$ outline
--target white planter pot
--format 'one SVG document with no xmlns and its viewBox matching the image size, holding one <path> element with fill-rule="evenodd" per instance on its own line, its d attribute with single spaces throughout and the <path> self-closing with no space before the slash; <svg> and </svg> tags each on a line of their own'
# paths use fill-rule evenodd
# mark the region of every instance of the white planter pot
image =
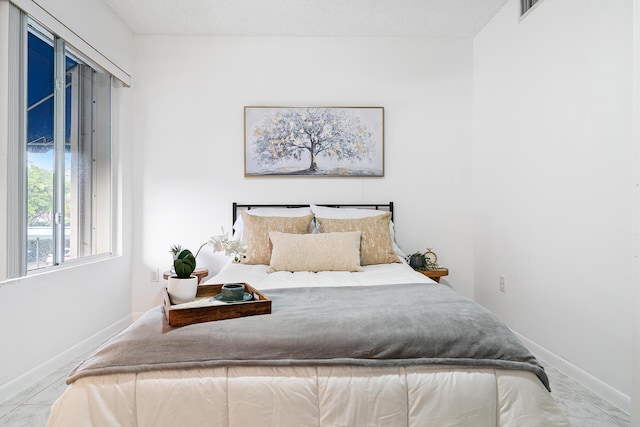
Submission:
<svg viewBox="0 0 640 427">
<path fill-rule="evenodd" d="M 197 292 L 198 284 L 198 278 L 194 276 L 187 278 L 179 278 L 176 276 L 170 276 L 168 279 L 168 283 L 167 290 L 171 300 L 172 304 L 179 304 L 192 301 L 194 300 Z"/>
</svg>

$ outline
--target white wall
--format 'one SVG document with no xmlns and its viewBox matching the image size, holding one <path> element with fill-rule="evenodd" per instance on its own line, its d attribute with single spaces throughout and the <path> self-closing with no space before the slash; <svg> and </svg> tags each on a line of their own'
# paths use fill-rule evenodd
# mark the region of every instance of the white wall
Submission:
<svg viewBox="0 0 640 427">
<path fill-rule="evenodd" d="M 162 283 L 149 283 L 150 269 L 166 270 L 170 265 L 169 244 L 180 243 L 194 249 L 211 235 L 219 233 L 221 225 L 230 230 L 232 202 L 316 203 L 329 202 L 395 202 L 398 243 L 407 252 L 435 247 L 442 263 L 450 267 L 449 281 L 463 293 L 472 296 L 471 191 L 471 40 L 312 38 L 237 38 L 136 36 L 134 89 L 135 99 L 136 224 L 135 229 L 133 311 L 137 313 L 161 302 Z M 383 106 L 385 110 L 385 178 L 243 178 L 243 107 L 247 105 L 300 106 Z"/>
<path fill-rule="evenodd" d="M 475 299 L 499 315 L 509 326 L 591 377 L 603 393 L 628 410 L 630 405 L 632 297 L 631 277 L 632 147 L 632 1 L 574 0 L 541 2 L 524 20 L 518 22 L 518 0 L 510 0 L 474 40 L 474 111 L 475 259 Z M 506 293 L 498 292 L 498 275 L 506 277 Z"/>
<path fill-rule="evenodd" d="M 0 402 L 91 348 L 130 319 L 131 307 L 131 240 L 132 192 L 127 185 L 132 179 L 132 148 L 130 142 L 132 134 L 132 103 L 129 89 L 120 88 L 115 91 L 113 120 L 120 131 L 114 135 L 114 150 L 121 161 L 116 162 L 116 186 L 120 187 L 119 197 L 115 202 L 118 214 L 119 236 L 114 257 L 39 274 L 33 274 L 21 279 L 6 281 L 3 276 L 0 280 L 0 339 L 2 345 L 2 363 L 0 367 Z M 97 1 L 68 0 L 64 3 L 73 10 L 73 6 L 81 6 L 84 14 L 71 14 L 68 10 L 61 22 L 81 37 L 90 29 L 99 32 L 114 32 L 113 41 L 88 38 L 97 50 L 121 50 L 120 56 L 124 58 L 132 54 L 132 37 L 123 27 L 112 15 L 102 13 L 105 7 Z M 6 86 L 0 88 L 0 114 L 7 115 L 7 103 Z M 0 134 L 0 152 L 4 153 L 8 144 L 6 131 Z M 6 69 L 7 62 L 6 50 L 0 48 L 0 69 Z M 6 171 L 7 156 L 0 156 L 0 171 Z M 0 199 L 0 212 L 6 212 L 6 198 Z M 0 253 L 0 264 L 6 264 L 6 255 L 3 249 Z M 0 34 L 0 45 L 6 44 L 6 40 Z M 7 186 L 4 176 L 0 184 Z M 88 20 L 93 24 L 89 27 L 85 26 Z M 0 12 L 6 12 L 7 8 L 0 8 Z M 116 44 L 116 40 L 129 42 Z M 3 187 L 0 194 L 6 193 Z M 3 78 L 0 83 L 7 84 Z M 1 228 L 6 226 L 2 220 Z"/>
</svg>

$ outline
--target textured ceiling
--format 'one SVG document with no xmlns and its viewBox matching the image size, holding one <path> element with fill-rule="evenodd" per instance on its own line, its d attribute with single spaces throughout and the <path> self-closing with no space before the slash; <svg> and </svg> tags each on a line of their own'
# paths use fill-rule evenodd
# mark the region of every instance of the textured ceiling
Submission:
<svg viewBox="0 0 640 427">
<path fill-rule="evenodd" d="M 135 34 L 203 35 L 234 36 L 338 36 L 371 37 L 473 37 L 508 0 L 100 0 L 127 24 Z"/>
</svg>

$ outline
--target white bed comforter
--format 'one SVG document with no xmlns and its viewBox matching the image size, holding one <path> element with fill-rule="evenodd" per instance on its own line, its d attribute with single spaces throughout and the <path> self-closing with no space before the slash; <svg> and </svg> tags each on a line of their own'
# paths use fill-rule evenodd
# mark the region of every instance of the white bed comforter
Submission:
<svg viewBox="0 0 640 427">
<path fill-rule="evenodd" d="M 235 427 L 258 426 L 417 426 L 563 426 L 570 425 L 539 379 L 533 373 L 522 371 L 435 366 L 413 367 L 310 366 L 306 367 L 240 367 L 153 371 L 134 374 L 107 375 L 82 378 L 70 385 L 52 408 L 48 426 L 154 426 L 224 426 Z M 261 290 L 301 286 L 343 286 L 422 282 L 431 281 L 404 264 L 366 266 L 364 273 L 329 272 L 323 273 L 265 273 L 266 267 L 229 264 L 209 283 L 246 282 Z"/>
<path fill-rule="evenodd" d="M 401 284 L 406 283 L 434 283 L 434 281 L 422 274 L 415 271 L 405 263 L 382 264 L 363 266 L 364 271 L 355 273 L 343 271 L 324 271 L 315 273 L 309 272 L 282 272 L 266 273 L 267 265 L 249 265 L 233 263 L 228 263 L 217 275 L 210 279 L 206 283 L 246 282 L 262 291 L 279 288 L 304 287 L 322 287 Z"/>
</svg>

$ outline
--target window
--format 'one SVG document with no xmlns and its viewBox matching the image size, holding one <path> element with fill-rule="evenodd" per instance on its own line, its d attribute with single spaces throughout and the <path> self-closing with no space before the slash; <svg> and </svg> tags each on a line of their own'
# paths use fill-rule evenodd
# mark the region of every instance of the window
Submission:
<svg viewBox="0 0 640 427">
<path fill-rule="evenodd" d="M 522 16 L 526 14 L 539 0 L 521 0 L 521 12 L 520 16 Z"/>
<path fill-rule="evenodd" d="M 21 21 L 13 27 L 22 43 L 16 61 L 23 68 L 16 74 L 17 84 L 21 89 L 16 96 L 24 98 L 13 103 L 18 106 L 18 128 L 10 142 L 14 156 L 9 161 L 15 163 L 10 171 L 21 189 L 9 198 L 15 202 L 13 216 L 19 231 L 9 245 L 20 250 L 9 251 L 9 277 L 20 277 L 31 271 L 89 256 L 110 253 L 112 244 L 111 143 L 111 92 L 113 85 L 113 77 L 87 60 L 77 51 L 37 22 L 21 13 Z"/>
</svg>

